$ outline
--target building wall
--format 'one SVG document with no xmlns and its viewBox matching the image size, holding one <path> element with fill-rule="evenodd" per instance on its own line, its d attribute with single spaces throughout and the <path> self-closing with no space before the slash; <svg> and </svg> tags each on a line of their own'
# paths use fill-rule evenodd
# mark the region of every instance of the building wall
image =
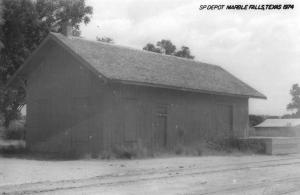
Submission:
<svg viewBox="0 0 300 195">
<path fill-rule="evenodd" d="M 106 107 L 104 117 L 103 130 L 104 142 L 105 148 L 110 148 L 115 145 L 136 143 L 140 142 L 144 145 L 150 148 L 164 147 L 171 148 L 179 144 L 191 144 L 195 142 L 199 142 L 204 139 L 222 139 L 228 137 L 243 137 L 247 135 L 248 125 L 248 98 L 240 98 L 185 92 L 159 88 L 126 85 L 114 83 L 109 85 L 108 90 L 104 99 Z"/>
<path fill-rule="evenodd" d="M 39 52 L 40 60 L 32 64 L 34 70 L 29 76 L 27 82 L 27 124 L 26 140 L 29 147 L 33 150 L 55 152 L 73 149 L 85 151 L 97 151 L 102 145 L 102 119 L 101 121 L 102 109 L 97 108 L 101 106 L 101 89 L 104 83 L 94 83 L 95 79 L 93 75 L 76 60 L 62 48 L 50 42 Z M 97 90 L 94 90 L 94 84 L 97 84 Z"/>
</svg>

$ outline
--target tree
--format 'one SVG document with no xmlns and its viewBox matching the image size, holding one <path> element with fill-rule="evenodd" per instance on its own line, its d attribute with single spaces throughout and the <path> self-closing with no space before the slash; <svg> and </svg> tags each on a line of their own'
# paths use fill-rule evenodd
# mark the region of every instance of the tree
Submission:
<svg viewBox="0 0 300 195">
<path fill-rule="evenodd" d="M 114 40 L 112 38 L 108 37 L 101 37 L 101 38 L 97 36 L 96 39 L 97 41 L 102 42 L 113 44 L 114 42 Z"/>
<path fill-rule="evenodd" d="M 30 54 L 41 42 L 48 34 L 50 31 L 57 32 L 62 32 L 62 25 L 67 22 L 71 23 L 73 27 L 73 35 L 80 35 L 80 23 L 89 23 L 92 12 L 92 7 L 86 6 L 84 0 L 12 0 L 3 0 L 4 11 L 3 14 L 4 23 L 1 28 L 2 32 L 1 40 L 4 46 L 4 47 L 0 52 L 0 86 L 3 86 Z M 24 105 L 25 93 L 24 86 L 18 86 L 6 90 L 2 87 L 0 90 L 0 111 L 4 116 L 5 120 L 4 125 L 8 126 L 10 121 L 16 117 Z"/>
<path fill-rule="evenodd" d="M 191 59 L 194 59 L 194 55 L 193 57 L 190 53 L 190 51 L 189 47 L 183 46 L 182 45 L 181 50 L 177 51 L 174 55 L 180 57 Z"/>
<path fill-rule="evenodd" d="M 151 43 L 148 43 L 145 47 L 144 45 L 143 50 L 145 50 L 158 53 L 162 53 L 168 55 L 173 55 L 179 57 L 191 59 L 194 59 L 194 56 L 192 56 L 189 47 L 185 46 L 182 46 L 181 49 L 182 50 L 176 51 L 176 47 L 170 40 L 162 39 L 162 40 L 157 42 L 156 45 L 158 47 L 155 47 L 155 45 Z"/>
<path fill-rule="evenodd" d="M 285 114 L 281 116 L 282 119 L 286 119 L 295 118 L 294 114 Z"/>
<path fill-rule="evenodd" d="M 293 84 L 292 89 L 291 87 L 290 93 L 292 97 L 292 102 L 287 105 L 287 110 L 292 111 L 296 111 L 291 115 L 295 118 L 299 118 L 300 116 L 300 88 L 298 84 Z"/>
<path fill-rule="evenodd" d="M 257 125 L 261 123 L 265 120 L 264 116 L 258 115 L 249 115 L 249 123 L 250 127 L 256 126 Z"/>
<path fill-rule="evenodd" d="M 88 24 L 90 21 L 90 15 L 94 12 L 91 6 L 85 6 L 85 0 L 37 0 L 36 5 L 36 10 L 38 14 L 38 19 L 44 23 L 47 26 L 48 30 L 56 32 L 61 32 L 62 28 L 62 25 L 66 22 L 70 21 L 73 27 L 73 35 L 80 35 L 80 23 Z"/>
<path fill-rule="evenodd" d="M 143 46 L 143 50 L 145 50 L 157 53 L 162 53 L 160 49 L 161 48 L 156 48 L 154 44 L 148 43 L 144 48 Z"/>
<path fill-rule="evenodd" d="M 163 53 L 167 55 L 173 55 L 176 49 L 176 46 L 169 40 L 162 39 L 161 41 L 157 42 L 157 44 L 156 44 L 160 49 L 162 52 Z"/>
</svg>

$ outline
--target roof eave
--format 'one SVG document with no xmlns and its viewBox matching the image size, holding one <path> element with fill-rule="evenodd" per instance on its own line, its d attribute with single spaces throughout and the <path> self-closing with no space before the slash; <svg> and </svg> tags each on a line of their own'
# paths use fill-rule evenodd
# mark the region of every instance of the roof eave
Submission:
<svg viewBox="0 0 300 195">
<path fill-rule="evenodd" d="M 262 95 L 250 95 L 249 98 L 261 99 L 265 99 L 266 101 L 267 97 L 265 95 L 261 94 Z"/>
<path fill-rule="evenodd" d="M 263 99 L 267 99 L 266 96 L 262 95 L 263 96 L 253 95 L 249 95 L 237 94 L 222 92 L 213 91 L 196 89 L 182 87 L 178 87 L 169 85 L 158 84 L 143 82 L 131 81 L 127 80 L 115 79 L 110 79 L 111 82 L 119 83 L 123 84 L 132 85 L 144 86 L 153 87 L 157 87 L 161 88 L 177 90 L 184 91 L 200 93 L 214 95 L 218 95 L 235 97 L 244 98 L 252 98 Z"/>
</svg>

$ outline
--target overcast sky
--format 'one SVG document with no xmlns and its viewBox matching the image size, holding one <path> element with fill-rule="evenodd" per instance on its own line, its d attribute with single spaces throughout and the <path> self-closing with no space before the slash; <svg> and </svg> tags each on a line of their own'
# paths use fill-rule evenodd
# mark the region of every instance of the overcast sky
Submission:
<svg viewBox="0 0 300 195">
<path fill-rule="evenodd" d="M 250 114 L 264 114 L 279 115 L 287 113 L 286 106 L 291 100 L 289 93 L 292 84 L 300 82 L 300 4 L 295 1 L 287 1 L 283 0 L 271 1 L 219 0 L 210 1 L 196 0 L 87 0 L 86 3 L 94 8 L 94 12 L 91 22 L 86 26 L 82 26 L 82 36 L 89 39 L 106 36 L 113 38 L 116 44 L 129 46 L 140 49 L 148 42 L 154 43 L 162 39 L 170 39 L 178 48 L 183 45 L 189 46 L 196 60 L 219 65 L 267 96 L 268 100 L 260 100 L 254 99 L 250 100 Z M 294 10 L 238 11 L 223 10 L 219 11 L 198 10 L 199 5 L 214 4 L 235 4 L 241 4 L 278 4 L 291 3 L 295 4 Z"/>
</svg>

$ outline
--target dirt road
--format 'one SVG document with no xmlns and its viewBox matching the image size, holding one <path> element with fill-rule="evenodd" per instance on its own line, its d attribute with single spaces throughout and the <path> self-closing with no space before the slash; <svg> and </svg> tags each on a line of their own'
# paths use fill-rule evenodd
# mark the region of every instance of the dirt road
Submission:
<svg viewBox="0 0 300 195">
<path fill-rule="evenodd" d="M 258 156 L 204 157 L 179 157 L 156 159 L 136 160 L 128 161 L 124 160 L 104 161 L 97 160 L 75 161 L 38 161 L 0 158 L 0 193 L 5 194 L 196 194 L 296 194 L 300 193 L 300 155 L 291 155 L 289 156 Z M 31 173 L 30 180 L 28 180 L 29 176 L 20 175 Z M 6 166 L 6 169 L 1 167 Z"/>
</svg>

